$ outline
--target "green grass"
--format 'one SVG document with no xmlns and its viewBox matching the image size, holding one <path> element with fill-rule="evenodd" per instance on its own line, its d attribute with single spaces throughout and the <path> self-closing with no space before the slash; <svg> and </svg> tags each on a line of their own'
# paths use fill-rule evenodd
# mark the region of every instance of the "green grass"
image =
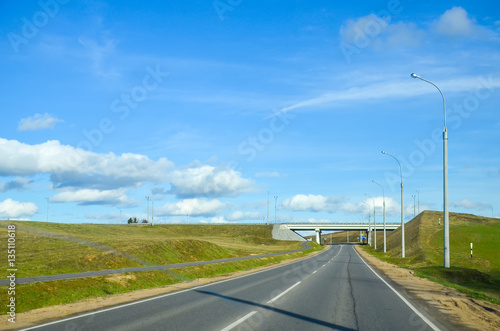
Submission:
<svg viewBox="0 0 500 331">
<path fill-rule="evenodd" d="M 291 241 L 278 241 L 271 238 L 272 226 L 264 225 L 156 225 L 152 227 L 148 225 L 91 225 L 61 224 L 34 222 L 0 222 L 1 241 L 7 246 L 7 225 L 16 224 L 16 278 L 146 266 L 170 264 L 256 255 L 294 250 L 300 248 L 299 243 Z M 114 281 L 112 276 L 92 277 L 79 279 L 28 284 L 16 286 L 17 312 L 58 304 L 73 302 L 83 299 L 167 285 L 198 278 L 203 278 L 275 263 L 283 260 L 308 254 L 322 247 L 313 244 L 313 250 L 269 258 L 264 258 L 196 267 L 190 267 L 165 271 L 140 272 L 129 274 L 132 278 L 123 283 Z M 2 249 L 0 255 L 0 268 L 7 270 L 7 249 Z M 6 307 L 8 295 L 2 295 L 1 306 Z M 7 287 L 0 287 L 0 293 L 7 294 Z"/>
<path fill-rule="evenodd" d="M 33 222 L 0 222 L 1 240 L 7 245 L 7 224 L 16 224 L 16 264 L 18 268 L 18 277 L 27 277 L 68 273 L 157 265 L 220 259 L 287 251 L 299 248 L 298 243 L 273 240 L 271 235 L 272 226 L 260 225 L 157 225 L 153 227 L 140 225 L 90 225 L 60 224 Z M 0 250 L 0 268 L 7 269 L 7 250 Z"/>
<path fill-rule="evenodd" d="M 473 297 L 487 300 L 500 305 L 500 251 L 498 247 L 498 239 L 500 235 L 500 220 L 466 214 L 450 213 L 450 263 L 452 267 L 448 269 L 443 267 L 443 237 L 442 212 L 425 211 L 411 221 L 405 224 L 405 252 L 406 258 L 401 258 L 401 233 L 399 229 L 387 234 L 387 253 L 383 254 L 383 237 L 381 233 L 377 233 L 377 251 L 367 246 L 363 247 L 366 251 L 383 260 L 400 266 L 414 270 L 416 274 L 457 289 Z M 470 243 L 473 243 L 473 259 L 470 255 Z"/>
<path fill-rule="evenodd" d="M 16 312 L 21 313 L 33 309 L 56 305 L 71 303 L 86 299 L 130 292 L 136 290 L 155 288 L 174 284 L 185 281 L 190 281 L 201 278 L 207 278 L 268 265 L 276 264 L 284 260 L 303 256 L 322 249 L 319 245 L 312 243 L 313 249 L 284 255 L 240 261 L 172 269 L 163 271 L 149 271 L 129 273 L 118 276 L 126 276 L 119 282 L 114 280 L 116 276 L 105 276 L 56 281 L 32 283 L 17 286 L 16 291 L 17 304 Z M 0 293 L 6 293 L 8 287 L 0 287 Z M 2 310 L 3 315 L 7 312 L 6 304 Z"/>
</svg>

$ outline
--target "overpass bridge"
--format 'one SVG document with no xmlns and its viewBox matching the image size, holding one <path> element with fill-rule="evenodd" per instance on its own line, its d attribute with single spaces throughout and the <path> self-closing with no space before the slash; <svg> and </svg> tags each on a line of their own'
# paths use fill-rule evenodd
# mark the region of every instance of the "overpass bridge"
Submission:
<svg viewBox="0 0 500 331">
<path fill-rule="evenodd" d="M 316 231 L 316 241 L 321 244 L 321 231 L 361 231 L 366 232 L 368 238 L 374 228 L 374 224 L 362 223 L 301 223 L 303 224 L 295 223 L 286 223 L 284 224 L 275 225 L 275 229 L 273 229 L 273 237 L 279 233 L 285 235 L 287 231 L 292 232 L 298 237 L 300 236 L 295 231 Z M 386 231 L 391 231 L 395 230 L 401 226 L 401 224 L 395 223 L 386 223 L 385 227 Z M 377 230 L 382 232 L 384 225 L 382 224 L 377 224 Z M 294 240 L 290 238 L 284 240 Z"/>
</svg>

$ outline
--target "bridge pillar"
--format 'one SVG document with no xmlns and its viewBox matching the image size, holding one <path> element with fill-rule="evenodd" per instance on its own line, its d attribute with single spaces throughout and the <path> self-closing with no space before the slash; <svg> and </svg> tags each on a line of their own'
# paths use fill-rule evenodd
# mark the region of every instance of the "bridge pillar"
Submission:
<svg viewBox="0 0 500 331">
<path fill-rule="evenodd" d="M 315 229 L 316 235 L 316 242 L 321 245 L 322 244 L 321 241 L 321 229 Z"/>
</svg>

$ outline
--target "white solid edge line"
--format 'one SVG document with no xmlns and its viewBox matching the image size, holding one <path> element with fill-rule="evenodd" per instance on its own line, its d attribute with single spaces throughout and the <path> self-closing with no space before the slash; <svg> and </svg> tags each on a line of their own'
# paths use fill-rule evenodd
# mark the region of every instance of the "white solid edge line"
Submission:
<svg viewBox="0 0 500 331">
<path fill-rule="evenodd" d="M 253 311 L 249 313 L 231 324 L 227 326 L 223 329 L 220 331 L 228 331 L 232 329 L 236 326 L 238 325 L 255 314 L 258 311 Z"/>
<path fill-rule="evenodd" d="M 268 304 L 271 303 L 272 303 L 280 298 L 295 287 L 299 285 L 302 282 L 300 281 L 290 287 L 286 290 L 281 293 L 272 299 L 267 302 Z"/>
<path fill-rule="evenodd" d="M 420 318 L 426 322 L 429 327 L 436 331 L 440 331 L 440 329 L 425 316 L 418 310 L 407 300 L 396 290 L 388 283 L 377 273 L 372 269 L 370 265 L 368 265 L 364 259 L 360 256 L 358 252 L 354 249 L 354 250 L 358 256 L 369 269 L 384 283 L 402 300 L 405 304 L 417 314 Z"/>
<path fill-rule="evenodd" d="M 66 322 L 72 320 L 106 312 L 122 308 L 155 300 L 174 295 L 218 284 L 242 278 L 247 277 L 268 271 L 279 268 L 292 265 L 297 263 L 302 262 L 308 259 L 317 257 L 328 252 L 328 249 L 318 254 L 291 263 L 278 266 L 259 271 L 245 275 L 216 282 L 191 288 L 153 297 L 120 305 L 104 309 L 86 313 L 79 315 L 38 325 L 32 326 L 26 328 L 20 329 L 20 331 L 31 330 L 56 324 Z"/>
</svg>

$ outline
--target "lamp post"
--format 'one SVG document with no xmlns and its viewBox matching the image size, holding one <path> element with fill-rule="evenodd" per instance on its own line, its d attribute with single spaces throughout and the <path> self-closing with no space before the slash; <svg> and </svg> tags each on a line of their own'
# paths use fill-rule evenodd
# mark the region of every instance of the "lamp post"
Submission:
<svg viewBox="0 0 500 331">
<path fill-rule="evenodd" d="M 418 214 L 420 214 L 420 203 L 419 192 L 421 191 L 417 190 L 416 189 L 418 201 L 418 210 L 417 208 Z"/>
<path fill-rule="evenodd" d="M 145 197 L 147 201 L 147 220 L 149 223 L 149 203 L 150 197 L 148 196 Z"/>
<path fill-rule="evenodd" d="M 278 196 L 274 196 L 275 202 L 275 224 L 277 224 L 277 202 Z"/>
<path fill-rule="evenodd" d="M 400 168 L 401 186 L 401 257 L 405 258 L 405 243 L 404 222 L 404 187 L 402 173 L 402 169 L 400 161 L 394 156 L 382 150 L 382 154 L 385 154 L 392 157 L 393 158 L 397 161 Z"/>
<path fill-rule="evenodd" d="M 443 140 L 443 190 L 444 224 L 443 222 L 444 230 L 444 268 L 450 268 L 450 257 L 449 234 L 449 221 L 448 198 L 448 155 L 447 146 L 448 138 L 446 122 L 446 105 L 445 98 L 442 92 L 437 85 L 425 79 L 414 73 L 412 73 L 411 76 L 413 78 L 417 78 L 434 86 L 438 90 L 441 95 L 443 102 L 444 119 Z"/>
<path fill-rule="evenodd" d="M 368 237 L 367 239 L 368 245 L 372 246 L 371 245 L 371 218 L 370 220 L 371 216 L 371 211 L 370 207 L 367 203 L 363 201 L 363 202 L 368 208 L 369 214 L 368 212 L 369 216 L 369 221 L 368 234 L 367 232 Z"/>
<path fill-rule="evenodd" d="M 386 252 L 386 218 L 385 199 L 385 194 L 384 189 L 382 185 L 372 180 L 373 183 L 381 187 L 383 194 L 383 238 L 383 244 L 384 248 L 383 250 L 385 254 Z"/>
<path fill-rule="evenodd" d="M 269 196 L 270 192 L 268 190 L 267 192 L 268 197 L 267 200 L 267 225 L 269 225 Z"/>
<path fill-rule="evenodd" d="M 415 198 L 416 200 L 416 195 L 412 195 L 414 202 L 414 208 L 413 208 L 414 210 L 413 217 L 415 217 L 416 209 L 416 203 Z"/>
<path fill-rule="evenodd" d="M 375 201 L 373 197 L 365 193 L 365 195 L 371 198 L 373 202 L 374 210 L 374 248 L 376 251 L 377 247 L 377 239 L 376 220 L 375 205 Z"/>
</svg>

